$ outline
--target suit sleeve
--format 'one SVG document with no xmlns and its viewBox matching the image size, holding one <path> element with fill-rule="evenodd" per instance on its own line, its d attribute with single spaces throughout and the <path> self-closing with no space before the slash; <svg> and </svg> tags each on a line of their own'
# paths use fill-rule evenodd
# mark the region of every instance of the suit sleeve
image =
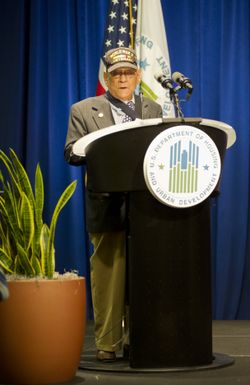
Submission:
<svg viewBox="0 0 250 385">
<path fill-rule="evenodd" d="M 69 164 L 77 166 L 85 164 L 85 157 L 78 156 L 73 153 L 73 145 L 76 141 L 84 136 L 88 133 L 86 125 L 83 116 L 80 111 L 78 104 L 73 104 L 70 111 L 68 126 L 68 129 L 65 146 L 64 151 L 64 156 L 66 160 Z"/>
</svg>

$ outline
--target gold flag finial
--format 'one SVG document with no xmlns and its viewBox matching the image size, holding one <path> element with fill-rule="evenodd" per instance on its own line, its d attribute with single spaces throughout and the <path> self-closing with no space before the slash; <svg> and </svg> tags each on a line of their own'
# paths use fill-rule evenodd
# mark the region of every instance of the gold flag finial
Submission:
<svg viewBox="0 0 250 385">
<path fill-rule="evenodd" d="M 132 0 L 129 0 L 129 17 L 130 31 L 129 36 L 130 34 L 130 47 L 133 48 L 134 48 L 134 38 L 133 27 L 133 23 L 132 6 Z"/>
</svg>

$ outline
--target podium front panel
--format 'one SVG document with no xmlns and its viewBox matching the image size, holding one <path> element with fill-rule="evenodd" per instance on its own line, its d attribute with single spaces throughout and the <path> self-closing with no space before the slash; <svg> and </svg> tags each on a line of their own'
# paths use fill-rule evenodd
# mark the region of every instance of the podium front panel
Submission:
<svg viewBox="0 0 250 385">
<path fill-rule="evenodd" d="M 181 209 L 175 209 L 163 205 L 146 192 L 135 192 L 130 194 L 128 221 L 129 286 L 131 362 L 131 367 L 165 367 L 206 365 L 212 363 L 212 326 L 211 303 L 211 276 L 210 267 L 211 263 L 209 209 L 209 199 L 193 208 Z"/>
</svg>

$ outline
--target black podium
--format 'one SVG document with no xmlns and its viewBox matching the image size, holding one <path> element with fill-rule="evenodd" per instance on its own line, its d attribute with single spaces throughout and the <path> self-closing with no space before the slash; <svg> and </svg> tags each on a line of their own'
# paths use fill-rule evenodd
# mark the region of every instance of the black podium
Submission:
<svg viewBox="0 0 250 385">
<path fill-rule="evenodd" d="M 190 208 L 178 209 L 162 204 L 148 191 L 143 174 L 143 160 L 148 147 L 154 138 L 163 131 L 176 125 L 190 125 L 204 131 L 212 138 L 218 149 L 222 163 L 224 158 L 228 140 L 227 132 L 210 126 L 200 119 L 178 119 L 165 119 L 161 124 L 138 127 L 111 133 L 95 140 L 86 147 L 86 156 L 88 176 L 88 189 L 97 192 L 124 192 L 127 197 L 127 253 L 129 272 L 128 282 L 130 313 L 130 367 L 137 368 L 187 367 L 210 365 L 213 359 L 212 342 L 211 265 L 210 214 L 210 198 Z M 213 193 L 217 194 L 219 190 L 219 182 Z"/>
</svg>

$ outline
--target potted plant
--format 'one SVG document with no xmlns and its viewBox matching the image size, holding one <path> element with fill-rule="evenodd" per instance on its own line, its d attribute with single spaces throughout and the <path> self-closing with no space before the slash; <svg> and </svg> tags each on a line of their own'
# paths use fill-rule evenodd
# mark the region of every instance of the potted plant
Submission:
<svg viewBox="0 0 250 385">
<path fill-rule="evenodd" d="M 34 190 L 26 172 L 15 152 L 11 148 L 9 156 L 0 150 L 0 163 L 5 167 L 5 174 L 0 170 L 0 238 L 0 265 L 7 277 L 10 296 L 7 301 L 0 303 L 0 383 L 31 384 L 46 384 L 67 382 L 73 378 L 77 369 L 83 344 L 85 329 L 86 306 L 85 279 L 74 273 L 58 274 L 55 270 L 55 252 L 54 243 L 56 226 L 59 214 L 74 192 L 76 187 L 76 181 L 72 182 L 63 192 L 56 205 L 49 226 L 43 222 L 44 194 L 43 176 L 39 164 L 36 168 Z"/>
</svg>

